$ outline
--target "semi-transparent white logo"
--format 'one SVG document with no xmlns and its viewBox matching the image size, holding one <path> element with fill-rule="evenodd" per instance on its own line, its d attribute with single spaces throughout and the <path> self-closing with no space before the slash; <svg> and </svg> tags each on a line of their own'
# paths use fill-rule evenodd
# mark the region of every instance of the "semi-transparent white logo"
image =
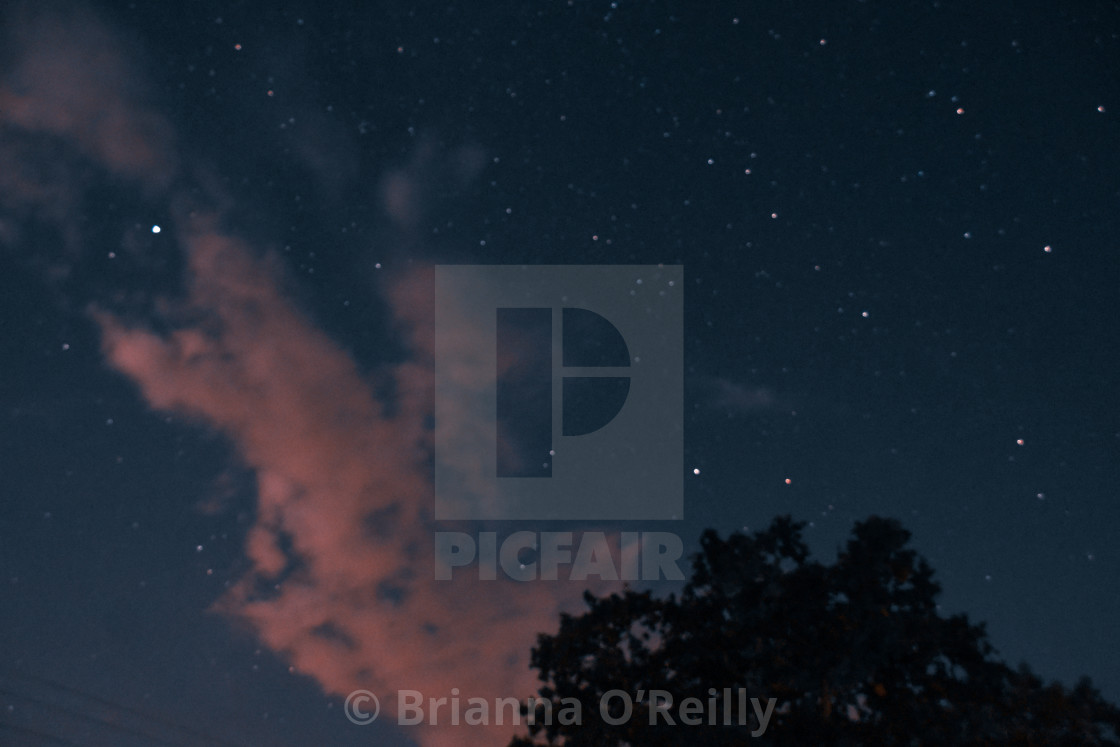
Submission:
<svg viewBox="0 0 1120 747">
<path fill-rule="evenodd" d="M 615 519 L 681 519 L 683 512 L 683 268 L 674 266 L 463 266 L 437 266 L 435 333 L 435 516 L 437 520 L 530 519 L 606 520 Z"/>
</svg>

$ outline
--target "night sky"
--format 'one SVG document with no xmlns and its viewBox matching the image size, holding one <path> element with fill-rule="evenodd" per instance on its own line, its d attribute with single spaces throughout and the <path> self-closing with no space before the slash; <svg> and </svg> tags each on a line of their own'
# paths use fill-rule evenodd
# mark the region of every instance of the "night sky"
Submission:
<svg viewBox="0 0 1120 747">
<path fill-rule="evenodd" d="M 416 5 L 388 3 L 9 4 L 3 15 L 0 62 L 0 742 L 14 744 L 196 744 L 256 745 L 502 743 L 510 735 L 349 724 L 342 698 L 355 687 L 530 696 L 534 688 L 527 655 L 537 632 L 555 632 L 559 609 L 578 610 L 579 584 L 433 582 L 430 398 L 434 264 L 683 264 L 685 324 L 684 521 L 610 524 L 607 529 L 676 531 L 691 553 L 703 528 L 760 530 L 781 513 L 807 522 L 806 540 L 829 561 L 855 522 L 873 514 L 900 518 L 943 585 L 942 610 L 985 622 L 1001 658 L 1070 684 L 1085 673 L 1111 701 L 1120 700 L 1120 552 L 1120 420 L 1116 315 L 1120 274 L 1120 6 L 1114 2 L 524 2 Z"/>
</svg>

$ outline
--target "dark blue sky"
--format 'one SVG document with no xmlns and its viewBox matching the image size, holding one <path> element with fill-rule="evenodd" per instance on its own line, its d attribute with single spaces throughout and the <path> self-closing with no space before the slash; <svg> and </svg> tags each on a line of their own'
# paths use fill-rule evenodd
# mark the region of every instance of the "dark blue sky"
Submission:
<svg viewBox="0 0 1120 747">
<path fill-rule="evenodd" d="M 368 379 L 411 359 L 393 290 L 411 271 L 433 264 L 683 264 L 685 275 L 685 520 L 672 526 L 690 549 L 704 527 L 762 529 L 778 513 L 811 522 L 805 534 L 818 555 L 831 557 L 855 521 L 874 513 L 900 518 L 943 584 L 942 608 L 985 622 L 1001 657 L 1067 682 L 1087 673 L 1110 699 L 1120 699 L 1118 503 L 1120 436 L 1116 365 L 1120 216 L 1120 6 L 1114 3 L 845 2 L 825 3 L 577 2 L 344 7 L 325 4 L 60 5 L 10 10 L 0 57 L 0 444 L 5 489 L 0 514 L 0 722 L 86 744 L 108 717 L 52 728 L 42 709 L 93 712 L 86 693 L 135 710 L 121 724 L 144 718 L 198 728 L 236 744 L 367 744 L 372 734 L 350 725 L 314 673 L 289 674 L 289 656 L 262 642 L 253 626 L 208 610 L 255 570 L 247 548 L 264 479 L 251 413 L 224 421 L 202 406 L 156 406 L 155 384 L 101 348 L 107 328 L 91 308 L 160 336 L 195 324 L 200 301 L 177 305 L 191 293 L 189 224 L 200 213 L 220 215 L 221 232 L 274 259 L 245 272 L 274 282 L 308 328 L 349 355 Z M 225 334 L 200 322 L 206 340 Z M 405 739 L 379 726 L 377 739 Z M 51 681 L 77 690 L 72 702 Z"/>
</svg>

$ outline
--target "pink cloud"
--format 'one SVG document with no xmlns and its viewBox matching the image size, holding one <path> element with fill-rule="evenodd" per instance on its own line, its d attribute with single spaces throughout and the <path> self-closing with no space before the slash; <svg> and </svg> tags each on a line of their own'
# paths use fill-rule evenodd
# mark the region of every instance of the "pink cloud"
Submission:
<svg viewBox="0 0 1120 747">
<path fill-rule="evenodd" d="M 247 623 L 269 647 L 285 655 L 299 671 L 314 677 L 327 691 L 342 695 L 362 687 L 386 693 L 405 688 L 444 697 L 456 686 L 463 694 L 489 698 L 529 695 L 534 689 L 527 657 L 536 632 L 554 628 L 559 609 L 578 595 L 576 588 L 457 579 L 449 583 L 434 583 L 430 484 L 424 465 L 426 433 L 420 427 L 431 405 L 408 385 L 431 376 L 411 361 L 396 372 L 406 393 L 390 417 L 348 354 L 317 330 L 277 289 L 275 265 L 200 221 L 184 235 L 190 278 L 188 300 L 177 312 L 200 322 L 161 336 L 95 309 L 108 362 L 135 382 L 153 408 L 187 414 L 227 434 L 258 479 L 258 511 L 245 548 L 253 569 L 217 604 L 217 610 Z M 427 314 L 408 278 L 389 296 L 408 320 Z M 498 734 L 459 728 L 448 738 L 459 744 L 498 740 L 511 732 L 507 726 Z M 444 738 L 435 732 L 423 740 L 438 743 Z"/>
<path fill-rule="evenodd" d="M 373 395 L 376 388 L 343 347 L 324 334 L 281 290 L 285 279 L 280 262 L 220 229 L 221 215 L 191 215 L 164 227 L 163 239 L 176 242 L 186 262 L 186 297 L 160 300 L 161 320 L 127 321 L 95 303 L 88 311 L 100 328 L 105 360 L 133 382 L 152 409 L 184 415 L 227 435 L 244 465 L 256 476 L 257 511 L 244 548 L 251 569 L 215 604 L 216 611 L 247 626 L 268 646 L 331 693 L 342 696 L 359 687 L 382 693 L 385 711 L 394 712 L 393 691 L 410 688 L 436 698 L 458 687 L 465 697 L 525 697 L 536 689 L 527 658 L 537 632 L 555 629 L 559 609 L 578 606 L 577 585 L 480 582 L 465 575 L 450 583 L 433 581 L 432 489 L 428 468 L 433 346 L 431 280 L 425 269 L 391 277 L 383 289 L 413 350 L 409 359 L 380 374 L 395 380 L 396 400 L 386 404 Z M 49 135 L 117 177 L 130 180 L 174 206 L 193 200 L 173 186 L 178 163 L 185 162 L 168 121 L 146 103 L 140 79 L 119 35 L 87 11 L 77 9 L 68 14 L 32 12 L 13 20 L 11 64 L 0 80 L 0 123 L 26 133 Z M 432 729 L 409 734 L 427 744 L 500 744 L 515 730 L 508 727 Z M 62 168 L 54 181 L 37 191 L 18 179 L 0 180 L 0 194 L 44 211 L 71 177 Z M 386 207 L 403 222 L 415 214 L 417 193 L 405 193 L 418 177 L 402 172 L 385 180 Z M 481 151 L 466 149 L 454 156 L 452 179 L 467 179 L 482 166 Z M 0 155 L 31 170 L 51 165 L 45 152 L 6 148 Z M 466 370 L 463 379 L 477 383 L 478 371 Z M 72 216 L 54 215 L 57 222 L 73 222 Z M 450 416 L 471 418 L 469 409 Z"/>
<path fill-rule="evenodd" d="M 0 122 L 30 131 L 45 132 L 62 138 L 115 173 L 136 179 L 148 186 L 165 186 L 172 181 L 176 168 L 172 129 L 164 117 L 147 105 L 145 89 L 126 52 L 131 45 L 88 10 L 76 5 L 61 14 L 22 4 L 10 12 L 6 54 L 15 61 L 0 80 Z"/>
</svg>

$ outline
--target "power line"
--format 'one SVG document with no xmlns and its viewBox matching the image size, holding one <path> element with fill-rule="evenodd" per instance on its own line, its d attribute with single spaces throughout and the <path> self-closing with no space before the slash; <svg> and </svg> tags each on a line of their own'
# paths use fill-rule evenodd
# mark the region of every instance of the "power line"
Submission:
<svg viewBox="0 0 1120 747">
<path fill-rule="evenodd" d="M 46 711 L 54 720 L 63 715 L 99 728 L 107 728 L 116 732 L 142 738 L 156 744 L 171 747 L 180 747 L 180 744 L 170 742 L 143 731 L 110 721 L 105 718 L 88 714 L 41 697 L 37 697 L 16 691 L 0 686 L 0 694 L 8 695 L 17 699 L 37 704 L 45 707 Z M 6 722 L 4 726 L 15 726 Z"/>
<path fill-rule="evenodd" d="M 101 729 L 109 729 L 120 735 L 126 734 L 143 739 L 145 743 L 172 746 L 205 744 L 220 747 L 241 747 L 236 744 L 175 723 L 164 718 L 40 676 L 27 673 L 0 672 L 0 692 L 46 707 L 52 716 L 65 715 Z M 124 714 L 133 724 L 128 725 L 111 721 L 118 714 Z M 4 727 L 34 732 L 25 726 L 3 723 Z M 29 694 L 27 684 L 31 685 L 31 690 L 47 690 L 46 694 Z M 165 731 L 163 738 L 152 733 L 154 725 L 156 731 Z M 66 705 L 66 696 L 78 702 Z M 9 687 L 3 687 L 3 679 L 9 680 Z M 13 681 L 23 681 L 23 687 Z"/>
<path fill-rule="evenodd" d="M 74 742 L 31 729 L 0 722 L 0 733 L 7 731 L 28 736 L 35 737 L 37 745 L 42 745 L 44 739 L 49 740 L 45 744 L 52 744 L 61 745 L 64 747 L 82 747 Z"/>
</svg>

